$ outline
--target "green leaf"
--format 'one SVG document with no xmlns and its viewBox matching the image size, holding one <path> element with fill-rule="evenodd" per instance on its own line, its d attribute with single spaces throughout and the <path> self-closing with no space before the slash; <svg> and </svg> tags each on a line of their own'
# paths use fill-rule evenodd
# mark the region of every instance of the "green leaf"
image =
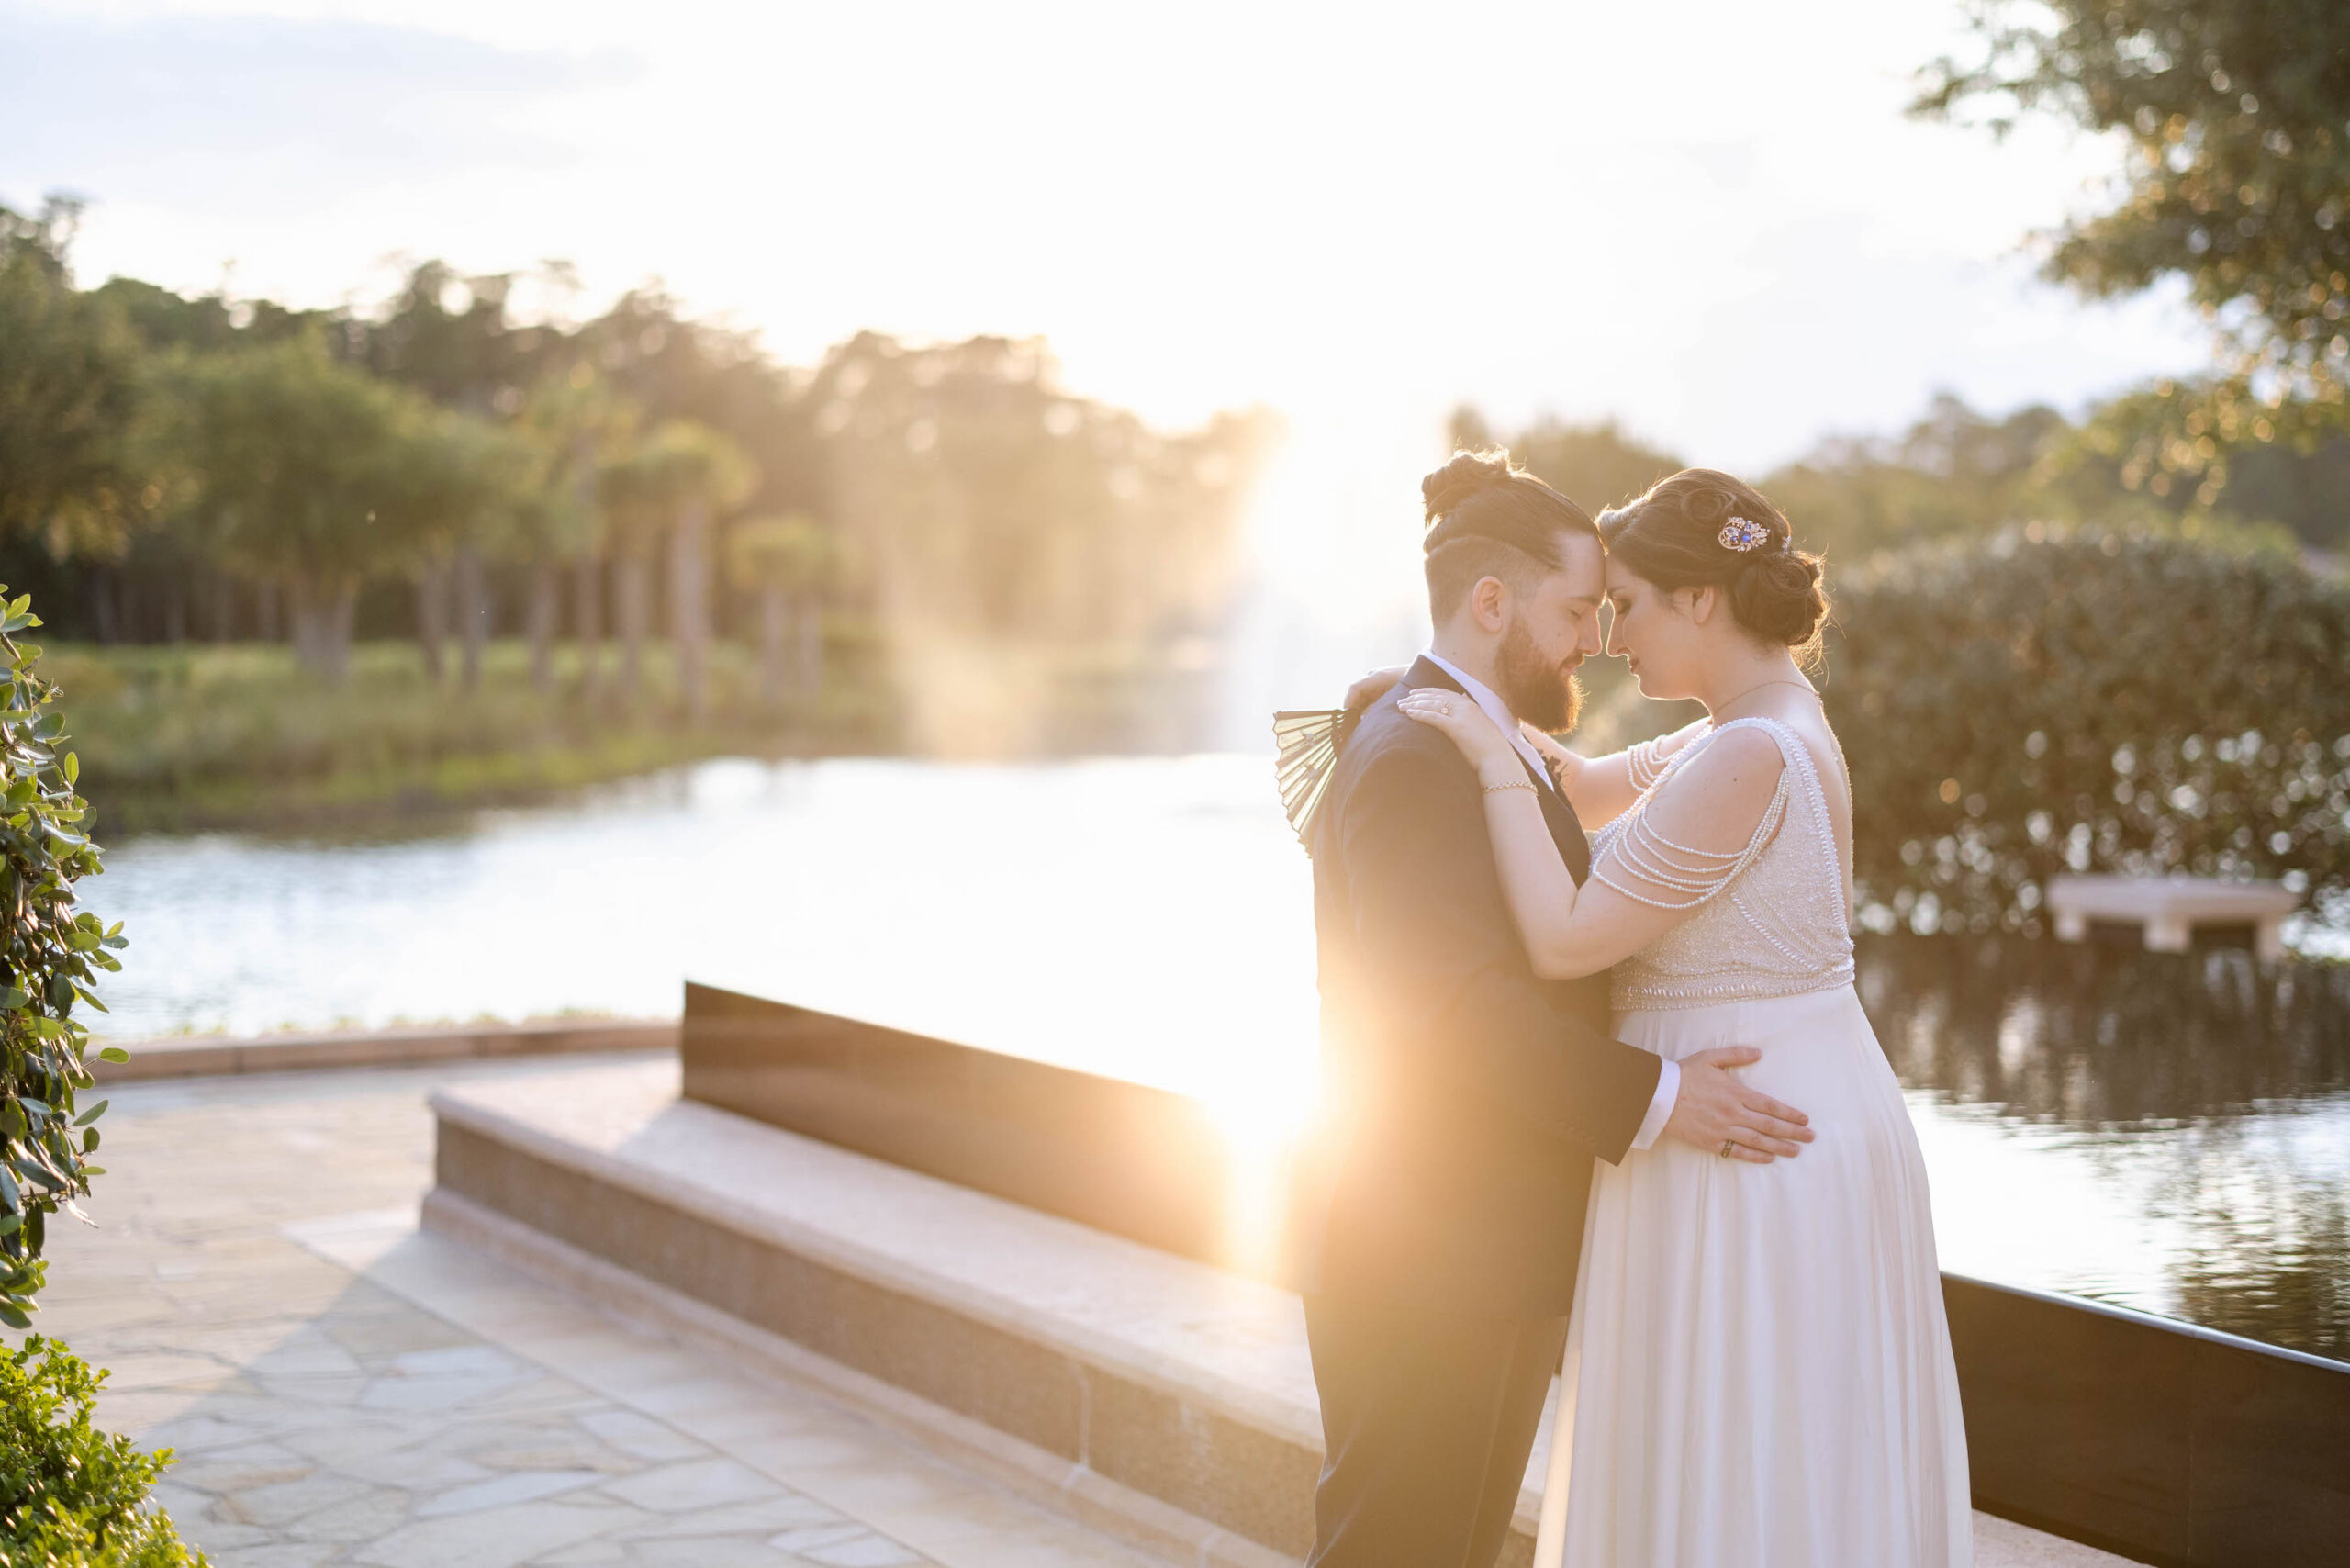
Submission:
<svg viewBox="0 0 2350 1568">
<path fill-rule="evenodd" d="M 113 1063 L 123 1063 L 130 1060 L 130 1054 L 126 1050 L 118 1047 L 108 1047 L 101 1049 L 99 1055 L 101 1060 Z"/>
<path fill-rule="evenodd" d="M 68 751 L 62 761 L 62 774 L 70 786 L 78 783 L 79 767 L 78 755 Z"/>
<path fill-rule="evenodd" d="M 0 1304 L 0 1322 L 18 1330 L 25 1330 L 30 1328 L 30 1321 L 26 1312 L 14 1305 Z"/>
<path fill-rule="evenodd" d="M 111 1101 L 102 1100 L 76 1118 L 73 1124 L 76 1127 L 87 1126 L 104 1114 Z"/>
</svg>

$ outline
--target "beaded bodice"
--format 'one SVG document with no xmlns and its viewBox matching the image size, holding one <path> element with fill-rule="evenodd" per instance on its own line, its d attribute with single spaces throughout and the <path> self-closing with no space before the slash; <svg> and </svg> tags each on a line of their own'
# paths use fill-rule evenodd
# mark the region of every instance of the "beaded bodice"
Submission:
<svg viewBox="0 0 2350 1568">
<path fill-rule="evenodd" d="M 1730 721 L 1681 749 L 1627 812 L 1594 838 L 1595 878 L 1644 902 L 1693 911 L 1687 919 L 1616 968 L 1611 978 L 1612 1003 L 1618 1012 L 1659 1010 L 1805 994 L 1849 984 L 1854 973 L 1847 886 L 1832 816 L 1809 748 L 1791 727 L 1757 716 Z M 1691 760 L 1718 737 L 1734 728 L 1756 728 L 1772 736 L 1785 762 L 1774 795 L 1746 847 L 1734 855 L 1709 856 L 1664 839 L 1641 815 Z"/>
</svg>

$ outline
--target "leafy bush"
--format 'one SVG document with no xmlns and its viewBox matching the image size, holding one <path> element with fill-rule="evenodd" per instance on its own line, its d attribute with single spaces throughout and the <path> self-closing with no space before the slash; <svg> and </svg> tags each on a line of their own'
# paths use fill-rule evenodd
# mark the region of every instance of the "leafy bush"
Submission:
<svg viewBox="0 0 2350 1568">
<path fill-rule="evenodd" d="M 60 1208 L 83 1218 L 75 1202 L 101 1169 L 92 1164 L 105 1101 L 76 1114 L 76 1094 L 93 1081 L 83 1059 L 88 1032 L 73 1015 L 77 1002 L 104 1009 L 92 992 L 95 968 L 118 970 L 119 926 L 106 931 L 95 915 L 75 909 L 74 885 L 100 869 L 99 851 L 87 834 L 88 808 L 75 792 L 79 760 L 58 751 L 63 719 L 50 709 L 55 688 L 34 671 L 40 649 L 16 642 L 16 634 L 40 623 L 22 596 L 0 610 L 0 1322 L 24 1329 L 42 1279 L 46 1218 Z M 110 1047 L 103 1056 L 121 1060 L 125 1054 Z"/>
<path fill-rule="evenodd" d="M 2339 913 L 2350 913 L 2350 592 L 2280 554 L 2231 551 L 2181 538 L 2032 529 L 1981 543 L 1905 552 L 1840 580 L 1826 702 L 1849 750 L 1859 802 L 1857 869 L 1863 918 L 1880 928 L 2037 931 L 2046 879 L 2068 871 L 2280 878 Z"/>
<path fill-rule="evenodd" d="M 15 1568 L 200 1568 L 207 1560 L 181 1541 L 169 1518 L 143 1506 L 158 1475 L 173 1461 L 170 1450 L 142 1455 L 126 1439 L 98 1431 L 90 1419 L 96 1394 L 106 1374 L 89 1368 L 58 1342 L 33 1336 L 16 1352 L 0 1356 L 0 1561 Z"/>
<path fill-rule="evenodd" d="M 84 1060 L 88 1033 L 72 1015 L 77 1002 L 96 1006 L 94 969 L 118 969 L 121 935 L 74 906 L 74 884 L 99 870 L 100 854 L 88 835 L 89 809 L 74 791 L 80 767 L 73 753 L 59 754 L 63 721 L 50 707 L 56 689 L 34 669 L 41 650 L 15 638 L 39 622 L 23 596 L 0 610 L 0 1321 L 25 1329 L 46 1267 L 42 1258 L 46 1216 L 61 1208 L 82 1217 L 74 1200 L 89 1192 L 105 1101 L 76 1114 L 76 1093 L 92 1082 Z M 181 1541 L 169 1519 L 142 1506 L 171 1453 L 141 1454 L 124 1438 L 97 1431 L 90 1418 L 103 1372 L 95 1372 L 59 1343 L 32 1335 L 17 1351 L 0 1357 L 0 1562 L 15 1568 L 177 1568 L 205 1562 Z"/>
</svg>

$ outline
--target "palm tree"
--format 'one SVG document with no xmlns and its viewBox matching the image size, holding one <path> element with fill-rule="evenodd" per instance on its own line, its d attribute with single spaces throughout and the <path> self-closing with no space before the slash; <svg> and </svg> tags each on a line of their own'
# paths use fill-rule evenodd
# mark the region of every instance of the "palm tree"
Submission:
<svg viewBox="0 0 2350 1568">
<path fill-rule="evenodd" d="M 602 476 L 620 530 L 616 554 L 618 610 L 623 642 L 622 686 L 632 699 L 640 688 L 643 643 L 651 629 L 650 557 L 665 535 L 668 548 L 670 624 L 681 695 L 688 715 L 698 720 L 706 710 L 709 606 L 710 531 L 714 513 L 737 506 L 755 487 L 756 473 L 733 442 L 712 429 L 690 421 L 672 420 L 658 427 Z"/>
<path fill-rule="evenodd" d="M 576 636 L 581 650 L 581 697 L 592 707 L 599 679 L 603 554 L 608 530 L 599 483 L 603 468 L 626 454 L 640 420 L 636 408 L 599 382 L 585 363 L 540 383 L 528 397 L 516 424 L 534 453 L 533 498 L 522 532 L 530 585 L 526 613 L 533 685 L 543 693 L 554 688 L 553 655 L 566 566 L 571 577 Z"/>
<path fill-rule="evenodd" d="M 562 615 L 564 568 L 571 570 L 585 697 L 594 697 L 601 603 L 601 543 L 605 526 L 597 498 L 597 474 L 607 448 L 626 441 L 638 419 L 632 407 L 598 386 L 589 365 L 582 364 L 540 382 L 524 401 L 514 428 L 532 454 L 531 495 L 515 538 L 515 558 L 529 577 L 529 598 L 524 608 L 524 631 L 532 643 L 532 685 L 543 694 L 554 690 L 554 633 Z"/>
<path fill-rule="evenodd" d="M 485 643 L 493 630 L 486 577 L 487 560 L 511 548 L 532 499 L 532 453 L 513 432 L 463 414 L 434 409 L 421 422 L 418 450 L 378 507 L 379 517 L 404 544 L 407 564 L 417 584 L 417 629 L 428 672 L 437 685 L 446 676 L 442 645 L 453 623 L 460 637 L 460 681 L 467 692 L 478 688 Z"/>
<path fill-rule="evenodd" d="M 728 550 L 729 577 L 737 586 L 754 590 L 759 603 L 762 700 L 770 712 L 781 709 L 789 699 L 811 700 L 822 686 L 822 595 L 832 587 L 839 571 L 841 554 L 834 534 L 804 512 L 738 522 L 731 531 Z"/>
</svg>

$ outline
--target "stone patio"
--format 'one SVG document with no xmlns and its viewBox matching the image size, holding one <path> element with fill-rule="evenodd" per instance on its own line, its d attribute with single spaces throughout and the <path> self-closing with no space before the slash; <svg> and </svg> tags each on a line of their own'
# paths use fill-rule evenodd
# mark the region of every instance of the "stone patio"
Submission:
<svg viewBox="0 0 2350 1568">
<path fill-rule="evenodd" d="M 810 1391 L 759 1379 L 607 1317 L 452 1243 L 415 1233 L 415 1204 L 431 1182 L 428 1088 L 475 1073 L 530 1074 L 536 1063 L 344 1072 L 124 1086 L 105 1121 L 106 1165 L 92 1209 L 102 1228 L 59 1227 L 39 1327 L 111 1372 L 101 1418 L 147 1446 L 178 1450 L 158 1496 L 218 1568 L 299 1568 L 348 1562 L 393 1568 L 502 1568 L 510 1564 L 629 1564 L 650 1568 L 894 1568 L 904 1563 L 978 1568 L 1144 1568 L 1148 1559 L 969 1475 Z"/>
</svg>

